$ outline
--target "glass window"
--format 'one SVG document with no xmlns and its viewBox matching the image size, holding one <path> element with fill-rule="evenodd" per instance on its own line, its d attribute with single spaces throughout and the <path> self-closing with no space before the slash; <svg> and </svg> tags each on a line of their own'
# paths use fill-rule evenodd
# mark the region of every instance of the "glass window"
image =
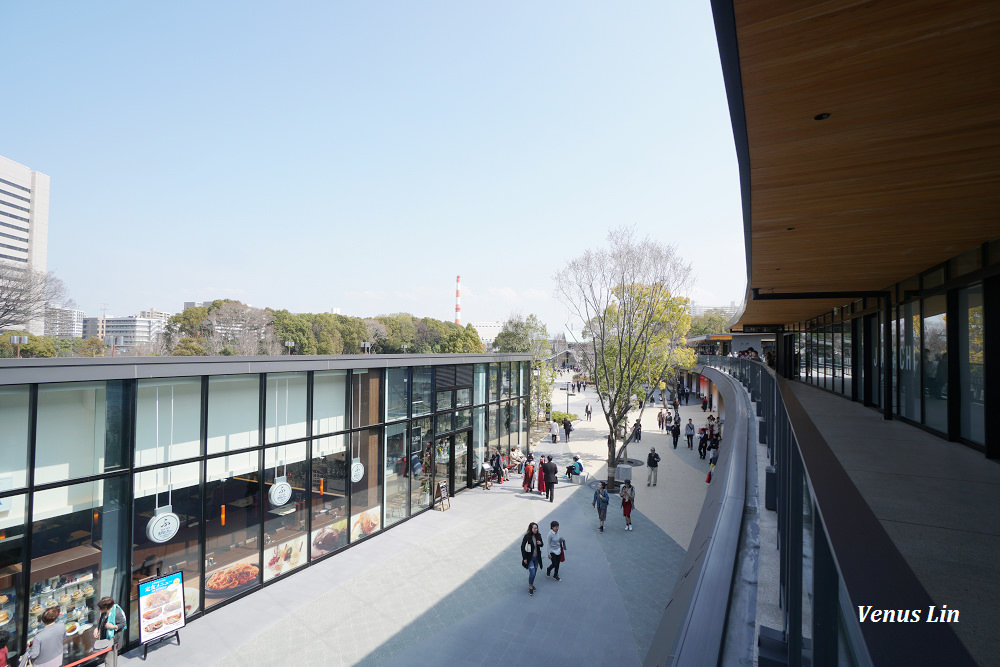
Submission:
<svg viewBox="0 0 1000 667">
<path fill-rule="evenodd" d="M 511 374 L 510 363 L 500 363 L 501 371 L 501 390 L 500 399 L 509 399 L 511 395 Z"/>
<path fill-rule="evenodd" d="M 498 400 L 498 389 L 500 372 L 499 371 L 499 363 L 490 363 L 489 366 L 488 385 L 489 401 L 493 402 Z"/>
<path fill-rule="evenodd" d="M 469 456 L 470 432 L 467 431 L 455 434 L 454 456 L 455 460 L 454 470 L 456 491 L 467 487 L 469 474 L 468 470 Z"/>
<path fill-rule="evenodd" d="M 315 559 L 333 552 L 347 545 L 348 541 L 347 525 L 348 521 L 347 492 L 347 435 L 344 434 L 313 440 L 312 479 L 312 513 L 311 558 Z"/>
<path fill-rule="evenodd" d="M 530 441 L 528 435 L 530 427 L 529 404 L 529 400 L 526 398 L 521 399 L 520 426 L 520 434 L 519 443 L 522 447 L 524 452 L 527 453 L 528 449 L 528 445 Z"/>
<path fill-rule="evenodd" d="M 307 559 L 307 491 L 309 484 L 306 443 L 302 441 L 265 449 L 264 472 L 264 582 L 288 573 L 304 565 Z"/>
<path fill-rule="evenodd" d="M 430 506 L 431 490 L 433 482 L 433 459 L 432 452 L 433 432 L 430 418 L 422 418 L 413 421 L 410 439 L 410 459 L 413 470 L 415 476 L 411 484 L 411 513 L 415 513 Z"/>
<path fill-rule="evenodd" d="M 347 371 L 343 370 L 315 371 L 313 379 L 313 434 L 318 435 L 343 431 L 348 428 L 346 411 L 347 407 Z"/>
<path fill-rule="evenodd" d="M 0 386 L 0 491 L 23 487 L 27 484 L 28 441 L 29 421 L 29 387 L 25 385 L 13 385 L 11 386 Z"/>
<path fill-rule="evenodd" d="M 368 429 L 350 433 L 350 443 L 351 463 L 350 467 L 351 493 L 350 506 L 351 510 L 350 535 L 351 542 L 361 539 L 381 530 L 381 509 L 382 487 L 379 447 L 380 434 L 378 429 Z"/>
<path fill-rule="evenodd" d="M 487 402 L 486 380 L 487 378 L 487 364 L 474 364 L 474 400 L 475 404 L 482 404 Z"/>
<path fill-rule="evenodd" d="M 167 378 L 163 379 L 138 379 L 135 448 L 135 465 L 140 467 L 192 458 L 200 455 L 201 401 L 201 378 Z"/>
<path fill-rule="evenodd" d="M 946 298 L 943 294 L 925 299 L 923 305 L 923 352 L 922 357 L 924 384 L 924 423 L 940 432 L 947 433 L 948 427 L 947 407 L 948 395 L 948 363 L 946 317 Z"/>
<path fill-rule="evenodd" d="M 435 419 L 436 423 L 435 432 L 439 434 L 454 430 L 454 413 L 438 414 Z"/>
<path fill-rule="evenodd" d="M 983 304 L 982 284 L 976 284 L 959 291 L 958 300 L 958 340 L 960 389 L 959 393 L 960 407 L 960 433 L 962 437 L 979 444 L 985 445 L 985 396 L 983 370 L 985 345 L 984 339 Z"/>
<path fill-rule="evenodd" d="M 206 608 L 258 586 L 260 582 L 260 545 L 258 539 L 261 518 L 259 510 L 261 506 L 258 462 L 259 449 L 210 459 L 206 463 L 205 504 L 205 538 L 206 578 L 204 591 Z"/>
<path fill-rule="evenodd" d="M 200 490 L 201 464 L 194 462 L 161 469 L 141 472 L 134 475 L 132 574 L 130 597 L 135 596 L 137 582 L 157 575 L 182 572 L 184 576 L 184 601 L 189 617 L 200 610 L 201 573 L 200 539 L 199 535 L 202 513 L 202 502 Z M 168 542 L 162 543 L 151 540 L 146 530 L 155 516 L 169 512 L 177 515 L 179 522 L 178 532 Z M 139 623 L 130 623 L 128 628 L 130 640 L 139 641 Z M 134 615 L 137 608 L 133 598 L 132 610 Z"/>
<path fill-rule="evenodd" d="M 478 478 L 481 468 L 481 464 L 487 460 L 487 416 L 485 407 L 475 407 L 473 411 L 472 452 L 473 461 L 472 464 L 473 474 Z"/>
<path fill-rule="evenodd" d="M 408 369 L 404 368 L 391 368 L 387 370 L 386 389 L 386 421 L 391 421 L 399 419 L 404 419 L 408 416 L 409 392 Z"/>
<path fill-rule="evenodd" d="M 458 389 L 455 393 L 455 407 L 461 407 L 470 406 L 472 403 L 472 391 L 470 387 L 465 389 Z"/>
<path fill-rule="evenodd" d="M 119 562 L 118 546 L 126 539 L 128 527 L 124 525 L 128 514 L 124 492 L 126 479 L 123 475 L 108 479 L 72 485 L 36 492 L 33 497 L 31 532 L 31 574 L 28 610 L 56 606 L 68 613 L 73 612 L 78 622 L 93 623 L 99 619 L 95 603 L 103 596 L 110 596 L 120 601 L 128 600 L 128 564 Z M 63 656 L 71 661 L 82 658 L 85 651 L 82 643 L 65 642 Z M 33 637 L 42 627 L 36 616 L 32 615 L 27 638 Z"/>
<path fill-rule="evenodd" d="M 303 372 L 268 374 L 265 397 L 265 443 L 268 444 L 303 438 L 307 436 L 307 374 Z"/>
<path fill-rule="evenodd" d="M 843 391 L 844 395 L 850 397 L 852 394 L 853 373 L 852 366 L 853 362 L 852 335 L 853 321 L 848 320 L 843 323 L 843 355 L 842 362 L 844 387 Z"/>
<path fill-rule="evenodd" d="M 916 421 L 920 421 L 920 395 L 921 391 L 919 370 L 920 362 L 920 329 L 919 314 L 916 302 L 910 302 L 900 306 L 901 315 L 898 326 L 900 339 L 899 350 L 899 399 L 901 416 Z"/>
<path fill-rule="evenodd" d="M 411 462 L 407 455 L 407 425 L 403 423 L 386 426 L 386 451 L 384 481 L 385 499 L 385 523 L 387 527 L 406 517 L 408 513 L 408 499 L 410 495 L 410 475 L 412 467 Z"/>
<path fill-rule="evenodd" d="M 412 413 L 414 416 L 428 414 L 432 411 L 432 399 L 433 395 L 432 374 L 432 368 L 428 367 L 413 368 L 413 388 Z"/>
<path fill-rule="evenodd" d="M 440 391 L 436 393 L 436 410 L 439 411 L 449 410 L 453 408 L 453 395 L 452 391 Z"/>
<path fill-rule="evenodd" d="M 10 652 L 11 665 L 19 664 L 16 651 L 21 644 L 21 619 L 27 615 L 28 606 L 21 593 L 24 584 L 22 566 L 22 558 L 26 547 L 25 538 L 27 496 L 24 494 L 0 499 L 0 533 L 3 537 L 0 541 L 0 595 L 8 601 L 0 606 L 0 610 L 7 613 L 6 625 L 0 625 L 0 629 L 7 631 L 10 635 L 7 645 Z M 37 624 L 37 616 L 31 616 L 32 625 Z"/>
<path fill-rule="evenodd" d="M 105 440 L 107 416 L 106 382 L 77 382 L 39 385 L 38 393 L 35 473 L 34 484 L 42 484 L 103 473 L 105 461 Z"/>
<path fill-rule="evenodd" d="M 981 247 L 977 247 L 972 250 L 964 254 L 949 261 L 950 274 L 952 278 L 955 278 L 977 270 L 981 268 L 982 260 L 982 251 Z"/>
<path fill-rule="evenodd" d="M 351 412 L 352 427 L 366 426 L 379 423 L 380 369 L 356 369 L 352 371 Z"/>
<path fill-rule="evenodd" d="M 457 411 L 455 414 L 455 418 L 454 427 L 456 430 L 470 428 L 472 424 L 472 410 L 470 409 Z"/>
<path fill-rule="evenodd" d="M 438 495 L 438 486 L 441 482 L 445 482 L 448 486 L 450 494 L 450 487 L 449 472 L 451 468 L 452 459 L 451 444 L 452 438 L 448 436 L 436 438 L 435 447 L 435 473 L 434 488 L 432 488 L 432 504 L 435 495 Z"/>
<path fill-rule="evenodd" d="M 209 378 L 207 453 L 211 454 L 242 449 L 259 445 L 259 411 L 260 407 L 259 384 L 259 375 L 243 375 L 241 376 L 214 376 Z"/>
</svg>

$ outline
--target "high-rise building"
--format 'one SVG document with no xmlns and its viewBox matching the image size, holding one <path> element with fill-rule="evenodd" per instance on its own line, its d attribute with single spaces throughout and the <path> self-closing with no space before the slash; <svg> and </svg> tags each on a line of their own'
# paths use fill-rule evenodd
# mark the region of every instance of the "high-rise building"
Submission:
<svg viewBox="0 0 1000 667">
<path fill-rule="evenodd" d="M 104 337 L 109 344 L 112 338 L 118 339 L 116 342 L 119 347 L 126 349 L 139 345 L 152 343 L 163 331 L 166 320 L 129 316 L 127 317 L 109 317 L 104 319 Z"/>
<path fill-rule="evenodd" d="M 45 273 L 47 268 L 47 248 L 49 197 L 49 177 L 0 155 L 0 262 L 26 269 Z M 44 316 L 22 324 L 31 334 L 42 335 L 44 331 Z"/>
<path fill-rule="evenodd" d="M 79 338 L 83 336 L 83 325 L 85 317 L 85 312 L 81 310 L 48 305 L 45 312 L 44 331 L 45 336 L 53 336 L 58 338 L 69 339 Z"/>
<path fill-rule="evenodd" d="M 106 318 L 100 317 L 85 317 L 83 321 L 82 336 L 84 338 L 96 337 L 103 340 L 105 336 L 105 326 Z"/>
</svg>

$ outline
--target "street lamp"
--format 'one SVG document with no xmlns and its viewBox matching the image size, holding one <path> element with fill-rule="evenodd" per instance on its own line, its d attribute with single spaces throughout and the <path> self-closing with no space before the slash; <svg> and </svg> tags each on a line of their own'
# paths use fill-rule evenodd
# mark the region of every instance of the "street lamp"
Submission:
<svg viewBox="0 0 1000 667">
<path fill-rule="evenodd" d="M 401 347 L 403 351 L 404 355 L 405 354 L 409 346 L 408 344 L 402 344 Z"/>
<path fill-rule="evenodd" d="M 370 351 L 372 344 L 371 342 L 361 342 L 361 346 L 364 354 L 370 354 Z"/>
<path fill-rule="evenodd" d="M 284 345 L 288 350 L 288 354 L 289 356 L 292 352 L 292 348 L 296 345 L 294 341 L 286 341 L 285 340 Z"/>
</svg>

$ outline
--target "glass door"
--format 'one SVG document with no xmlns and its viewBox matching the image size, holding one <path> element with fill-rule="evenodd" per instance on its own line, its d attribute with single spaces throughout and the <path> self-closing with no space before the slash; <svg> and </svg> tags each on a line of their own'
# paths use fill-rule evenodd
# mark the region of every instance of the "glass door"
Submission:
<svg viewBox="0 0 1000 667">
<path fill-rule="evenodd" d="M 453 493 L 457 491 L 468 487 L 470 476 L 469 464 L 471 460 L 469 453 L 471 441 L 471 431 L 466 431 L 455 434 L 454 439 L 454 452 L 453 456 L 454 464 L 454 474 L 452 488 Z"/>
<path fill-rule="evenodd" d="M 449 494 L 453 494 L 455 489 L 454 482 L 454 464 L 453 451 L 454 440 L 453 436 L 444 436 L 436 439 L 435 446 L 435 487 L 442 481 L 448 481 Z"/>
</svg>

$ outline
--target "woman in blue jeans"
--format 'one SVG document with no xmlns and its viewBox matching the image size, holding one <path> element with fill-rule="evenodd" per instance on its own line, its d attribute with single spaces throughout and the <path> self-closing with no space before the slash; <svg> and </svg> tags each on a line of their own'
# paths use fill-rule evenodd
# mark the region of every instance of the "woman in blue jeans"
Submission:
<svg viewBox="0 0 1000 667">
<path fill-rule="evenodd" d="M 522 566 L 528 570 L 529 595 L 533 595 L 535 588 L 533 585 L 537 570 L 541 565 L 541 550 L 544 544 L 542 536 L 540 535 L 537 523 L 531 522 L 521 544 Z"/>
</svg>

